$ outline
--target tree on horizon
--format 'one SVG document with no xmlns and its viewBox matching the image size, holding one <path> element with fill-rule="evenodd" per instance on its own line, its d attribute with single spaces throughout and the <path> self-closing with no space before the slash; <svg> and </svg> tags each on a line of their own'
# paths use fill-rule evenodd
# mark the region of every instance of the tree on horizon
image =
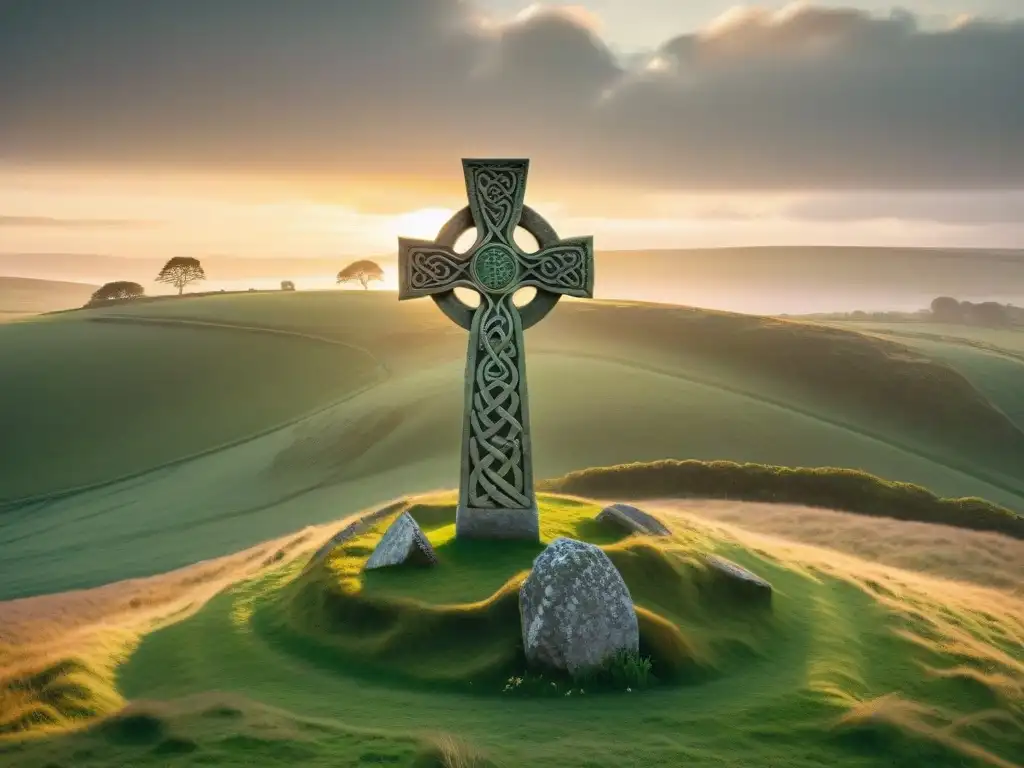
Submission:
<svg viewBox="0 0 1024 768">
<path fill-rule="evenodd" d="M 105 301 L 116 300 L 126 300 L 138 298 L 144 296 L 144 289 L 139 283 L 128 281 L 116 281 L 106 283 L 93 293 L 87 305 L 87 306 Z"/>
<path fill-rule="evenodd" d="M 368 283 L 373 280 L 379 281 L 383 280 L 383 271 L 381 267 L 373 261 L 367 260 L 360 260 L 350 264 L 340 271 L 337 276 L 337 284 L 358 280 L 362 285 L 365 290 L 368 290 Z"/>
<path fill-rule="evenodd" d="M 963 309 L 959 301 L 953 297 L 945 296 L 941 296 L 934 298 L 930 305 L 930 309 L 936 320 L 943 322 L 959 323 L 963 321 L 964 317 Z"/>
<path fill-rule="evenodd" d="M 172 285 L 180 291 L 178 295 L 182 295 L 184 287 L 190 284 L 201 281 L 206 278 L 205 272 L 199 260 L 192 257 L 173 257 L 163 266 L 155 281 Z"/>
</svg>

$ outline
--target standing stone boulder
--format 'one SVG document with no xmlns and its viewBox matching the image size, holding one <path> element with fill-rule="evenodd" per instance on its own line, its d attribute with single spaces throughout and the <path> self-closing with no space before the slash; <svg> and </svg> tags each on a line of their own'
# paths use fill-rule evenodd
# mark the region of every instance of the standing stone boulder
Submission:
<svg viewBox="0 0 1024 768">
<path fill-rule="evenodd" d="M 722 588 L 731 595 L 755 604 L 767 605 L 771 603 L 773 589 L 768 581 L 728 559 L 715 555 L 707 555 L 704 559 L 709 566 L 716 585 Z"/>
<path fill-rule="evenodd" d="M 617 503 L 606 507 L 597 515 L 596 521 L 610 523 L 631 533 L 638 533 L 643 535 L 666 536 L 670 534 L 670 530 L 658 519 L 634 506 L 621 503 Z"/>
<path fill-rule="evenodd" d="M 408 502 L 404 499 L 400 499 L 385 506 L 359 517 L 337 532 L 320 547 L 311 557 L 305 566 L 307 570 L 322 561 L 332 550 L 368 529 L 380 519 L 406 506 Z"/>
<path fill-rule="evenodd" d="M 404 511 L 388 528 L 365 565 L 363 570 L 368 570 L 405 564 L 434 565 L 437 561 L 436 555 L 428 540 L 411 515 Z"/>
<path fill-rule="evenodd" d="M 527 661 L 575 673 L 579 670 L 598 665 L 620 650 L 639 652 L 638 620 L 628 588 L 609 557 L 597 546 L 560 536 L 535 559 L 532 571 L 521 586 L 519 598 L 523 644 Z"/>
</svg>

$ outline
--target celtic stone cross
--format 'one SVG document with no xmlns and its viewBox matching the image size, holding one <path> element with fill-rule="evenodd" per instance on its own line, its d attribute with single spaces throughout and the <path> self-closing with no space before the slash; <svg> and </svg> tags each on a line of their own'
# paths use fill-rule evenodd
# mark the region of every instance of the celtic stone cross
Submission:
<svg viewBox="0 0 1024 768">
<path fill-rule="evenodd" d="M 523 203 L 529 160 L 462 160 L 470 205 L 455 214 L 441 229 L 435 241 L 399 238 L 399 300 L 429 296 L 450 319 L 470 332 L 466 372 L 460 491 L 456 520 L 456 537 L 498 539 L 539 538 L 538 510 L 533 483 L 523 332 L 545 317 L 563 295 L 590 298 L 593 294 L 593 248 L 591 236 L 562 240 L 544 219 Z M 541 247 L 536 253 L 525 253 L 513 240 L 517 225 L 533 235 Z M 478 238 L 465 254 L 456 253 L 454 247 L 460 235 L 475 227 Z M 454 294 L 457 287 L 469 288 L 480 294 L 479 307 L 469 307 Z M 537 290 L 533 299 L 520 309 L 512 300 L 517 289 L 531 286 Z"/>
</svg>

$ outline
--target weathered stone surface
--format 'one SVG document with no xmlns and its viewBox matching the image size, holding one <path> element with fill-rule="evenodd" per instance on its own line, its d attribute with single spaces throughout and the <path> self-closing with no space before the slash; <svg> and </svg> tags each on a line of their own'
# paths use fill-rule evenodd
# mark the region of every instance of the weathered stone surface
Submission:
<svg viewBox="0 0 1024 768">
<path fill-rule="evenodd" d="M 364 566 L 364 571 L 409 563 L 424 565 L 434 565 L 437 561 L 434 550 L 416 522 L 408 512 L 403 512 L 389 527 Z"/>
<path fill-rule="evenodd" d="M 401 499 L 365 514 L 348 524 L 329 539 L 312 555 L 305 568 L 309 568 L 322 560 L 336 547 L 368 529 L 377 522 L 383 518 L 406 506 L 407 500 Z"/>
<path fill-rule="evenodd" d="M 772 595 L 772 585 L 764 579 L 739 565 L 731 561 L 716 555 L 707 555 L 705 560 L 721 585 L 731 590 L 735 594 L 748 597 L 757 602 L 770 602 Z"/>
<path fill-rule="evenodd" d="M 617 503 L 606 507 L 597 515 L 596 520 L 600 522 L 607 522 L 618 526 L 628 531 L 646 535 L 663 536 L 669 535 L 670 531 L 663 523 L 653 516 L 634 506 L 622 503 Z"/>
<path fill-rule="evenodd" d="M 535 503 L 531 509 L 467 509 L 461 506 L 457 507 L 456 518 L 456 537 L 470 539 L 539 540 L 539 513 Z"/>
<path fill-rule="evenodd" d="M 609 557 L 597 546 L 560 536 L 535 559 L 532 571 L 522 585 L 519 596 L 523 645 L 528 662 L 574 672 L 600 663 L 618 650 L 639 651 L 639 633 L 637 617 L 628 588 Z"/>
<path fill-rule="evenodd" d="M 545 317 L 563 295 L 591 299 L 594 293 L 594 248 L 590 236 L 561 240 L 547 222 L 524 203 L 529 159 L 462 159 L 469 206 L 446 222 L 435 242 L 399 237 L 398 262 L 398 299 L 405 300 L 430 296 L 450 319 L 470 333 L 466 366 L 460 489 L 455 531 L 458 539 L 521 539 L 539 541 L 538 511 L 534 482 L 523 332 Z M 515 243 L 511 233 L 519 227 L 535 236 L 540 250 L 526 255 Z M 462 303 L 452 289 L 471 285 L 484 299 L 474 308 Z M 453 252 L 461 234 L 474 228 L 482 234 L 465 254 Z M 512 299 L 522 285 L 536 287 L 536 296 L 521 308 Z"/>
</svg>

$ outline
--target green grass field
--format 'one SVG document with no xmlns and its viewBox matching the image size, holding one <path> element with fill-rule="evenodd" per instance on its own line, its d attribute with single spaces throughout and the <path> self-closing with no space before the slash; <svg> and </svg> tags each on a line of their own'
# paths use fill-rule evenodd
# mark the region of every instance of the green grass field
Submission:
<svg viewBox="0 0 1024 768">
<path fill-rule="evenodd" d="M 991 400 L 1019 426 L 1024 429 L 1024 329 L 991 329 L 957 325 L 909 322 L 888 324 L 848 322 L 830 322 L 831 326 L 867 333 L 904 344 L 929 357 L 946 363 L 958 371 Z"/>
<path fill-rule="evenodd" d="M 165 571 L 354 512 L 385 498 L 452 485 L 457 474 L 465 335 L 427 302 L 398 303 L 390 293 L 313 293 L 212 296 L 59 314 L 0 328 L 0 365 L 15 372 L 0 383 L 11 433 L 21 435 L 0 464 L 0 557 L 13 571 L 0 581 L 0 598 L 62 590 Z M 527 336 L 536 475 L 544 478 L 594 466 L 668 458 L 724 459 L 792 466 L 842 466 L 924 486 L 944 496 L 979 496 L 1016 510 L 1024 509 L 1024 434 L 953 369 L 865 337 L 801 324 L 655 305 L 567 302 Z M 315 415 L 247 441 L 253 432 L 319 409 Z M 174 461 L 230 441 L 242 441 L 197 461 Z M 67 498 L 60 493 L 92 483 L 98 486 Z M 861 389 L 836 384 L 844 375 L 861 383 Z M 24 566 L 59 559 L 59 569 Z"/>
<path fill-rule="evenodd" d="M 17 436 L 17 449 L 4 464 L 1 499 L 10 499 L 85 485 L 143 471 L 263 431 L 376 382 L 383 374 L 376 359 L 363 349 L 282 335 L 258 334 L 198 325 L 152 326 L 87 322 L 54 324 L 24 322 L 0 329 L 0 365 L 5 372 L 2 390 L 6 410 L 5 429 Z M 230 407 L 235 397 L 245 400 L 242 408 Z"/>
<path fill-rule="evenodd" d="M 214 296 L 66 313 L 0 328 L 0 364 L 16 373 L 0 382 L 18 443 L 0 465 L 0 557 L 14 571 L 0 582 L 0 598 L 95 585 L 155 573 L 231 552 L 306 525 L 325 522 L 397 495 L 451 485 L 457 473 L 465 336 L 428 302 L 397 303 L 391 294 L 313 293 Z M 798 324 L 654 305 L 567 302 L 527 337 L 537 476 L 548 477 L 593 466 L 669 458 L 725 459 L 794 466 L 839 466 L 861 469 L 891 480 L 915 482 L 945 496 L 980 496 L 1017 510 L 1024 509 L 1023 449 L 1014 444 L 994 457 L 987 444 L 1021 436 L 1003 415 L 951 369 L 902 356 L 865 337 Z M 195 461 L 163 465 L 326 406 L 317 415 Z M 817 380 L 821 353 L 838 372 L 860 377 L 862 391 Z M 907 378 L 894 397 L 899 407 L 884 404 L 893 376 Z M 46 496 L 92 483 L 108 483 L 69 498 Z M 951 417 L 927 429 L 936 399 Z M 58 558 L 60 569 L 23 567 Z M 111 484 L 117 479 L 158 465 L 163 468 Z M 361 393 L 359 387 L 377 380 L 382 368 L 387 379 Z M 783 366 L 760 350 L 768 348 L 788 362 Z M 919 420 L 896 419 L 914 408 Z"/>
<path fill-rule="evenodd" d="M 354 291 L 208 296 L 62 313 L 0 326 L 0 397 L 4 403 L 0 469 L 0 602 L 157 575 L 285 536 L 290 541 L 184 580 L 158 605 L 136 597 L 117 604 L 114 618 L 0 626 L 0 730 L 27 710 L 29 730 L 114 712 L 128 699 L 133 708 L 93 729 L 12 746 L 0 755 L 16 766 L 187 765 L 781 765 L 1014 766 L 1022 730 L 1024 612 L 1019 595 L 927 579 L 850 558 L 740 541 L 691 522 L 674 537 L 667 560 L 678 570 L 697 551 L 717 551 L 763 574 L 777 586 L 774 619 L 754 639 L 730 617 L 685 602 L 660 605 L 650 574 L 665 573 L 661 555 L 629 569 L 630 545 L 579 523 L 597 508 L 548 498 L 548 535 L 559 526 L 610 548 L 646 607 L 666 619 L 696 649 L 710 679 L 656 687 L 626 705 L 622 694 L 549 700 L 501 696 L 500 679 L 516 666 L 507 633 L 477 648 L 477 663 L 461 666 L 434 645 L 430 662 L 407 651 L 389 675 L 378 668 L 406 631 L 325 635 L 310 602 L 286 600 L 317 531 L 295 534 L 398 497 L 454 486 L 457 478 L 466 337 L 428 301 L 398 303 L 392 293 Z M 952 497 L 976 496 L 1018 512 L 1024 509 L 1024 440 L 1008 356 L 961 344 L 956 359 L 945 340 L 883 338 L 815 325 L 660 305 L 567 301 L 526 337 L 536 475 L 549 478 L 592 467 L 668 459 L 726 460 L 798 467 L 848 467 Z M 529 565 L 531 552 L 491 558 L 455 581 L 366 583 L 383 598 L 426 604 L 486 601 Z M 452 563 L 472 569 L 474 557 L 459 559 L 442 514 L 427 530 Z M 14 617 L 37 602 L 1 602 Z"/>
<path fill-rule="evenodd" d="M 116 673 L 93 662 L 42 674 L 38 699 L 59 702 L 70 686 L 81 709 L 117 710 L 120 695 L 136 702 L 126 711 L 75 734 L 0 745 L 0 756 L 19 766 L 192 765 L 539 765 L 584 766 L 640 765 L 931 766 L 1012 766 L 1024 743 L 1024 712 L 1019 694 L 1024 678 L 1018 647 L 1024 614 L 1019 601 L 840 557 L 750 546 L 682 520 L 668 520 L 676 531 L 669 540 L 626 538 L 591 521 L 599 508 L 576 499 L 542 498 L 545 539 L 564 533 L 599 542 L 617 563 L 641 611 L 642 648 L 654 656 L 660 680 L 649 690 L 587 691 L 571 683 L 545 696 L 504 691 L 517 666 L 518 611 L 504 597 L 530 563 L 530 547 L 494 544 L 484 557 L 452 546 L 450 496 L 413 507 L 439 551 L 440 563 L 432 573 L 412 569 L 365 578 L 358 571 L 382 526 L 338 548 L 319 564 L 304 570 L 302 558 L 215 597 L 197 612 L 144 638 Z M 700 553 L 725 555 L 771 580 L 776 593 L 767 615 L 704 590 Z M 37 708 L 39 721 L 75 714 Z"/>
</svg>

